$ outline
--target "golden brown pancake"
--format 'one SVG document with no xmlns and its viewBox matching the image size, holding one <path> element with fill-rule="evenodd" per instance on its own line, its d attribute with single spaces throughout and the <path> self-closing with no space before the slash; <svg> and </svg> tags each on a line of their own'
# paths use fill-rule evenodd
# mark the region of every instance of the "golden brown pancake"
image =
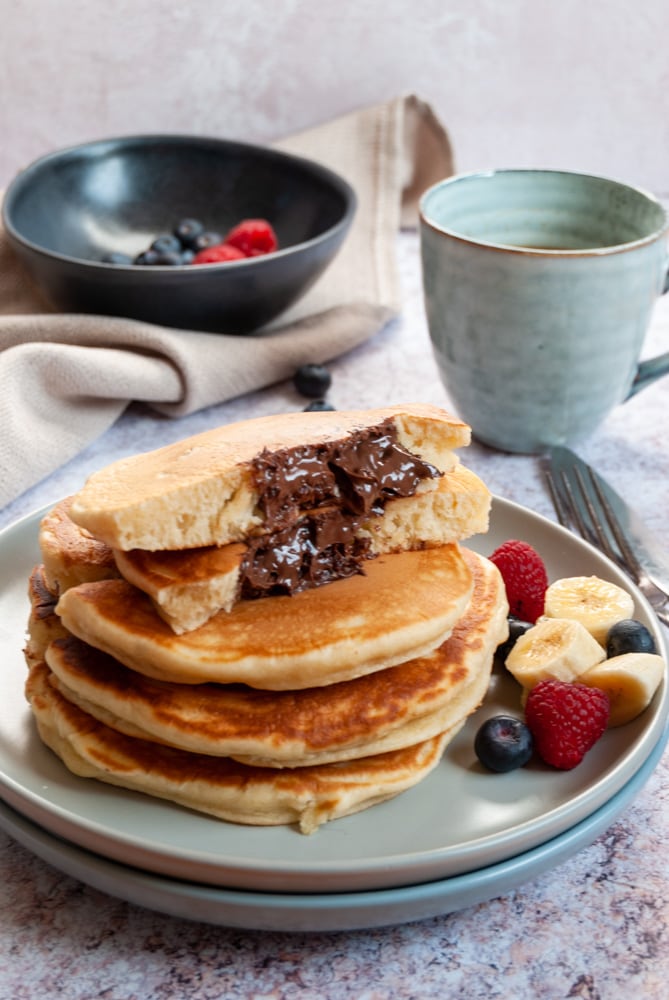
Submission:
<svg viewBox="0 0 669 1000">
<path fill-rule="evenodd" d="M 102 722 L 129 735 L 165 743 L 189 751 L 232 757 L 255 766 L 292 767 L 343 760 L 387 751 L 427 739 L 461 721 L 477 707 L 487 690 L 495 647 L 507 637 L 507 601 L 499 572 L 488 560 L 465 550 L 464 555 L 474 577 L 473 599 L 448 640 L 433 653 L 374 674 L 324 687 L 276 692 L 254 690 L 241 686 L 175 684 L 153 680 L 121 666 L 117 661 L 73 637 L 51 643 L 45 658 L 54 675 L 52 682 L 65 697 Z"/>
<path fill-rule="evenodd" d="M 42 659 L 48 645 L 53 639 L 67 637 L 69 634 L 56 614 L 55 609 L 57 598 L 48 588 L 43 566 L 35 566 L 30 575 L 28 585 L 28 594 L 30 602 L 30 613 L 28 621 L 28 634 L 24 654 L 29 666 L 33 661 Z"/>
<path fill-rule="evenodd" d="M 49 669 L 43 662 L 32 665 L 25 689 L 43 742 L 52 749 L 74 774 L 158 797 L 231 822 L 264 826 L 297 823 L 302 833 L 310 833 L 327 821 L 349 815 L 386 800 L 415 785 L 437 765 L 448 742 L 455 736 L 453 730 L 414 746 L 345 763 L 282 770 L 251 767 L 226 758 L 191 753 L 123 735 L 97 721 L 61 696 L 49 681 Z"/>
<path fill-rule="evenodd" d="M 377 450 L 400 448 L 406 462 L 413 457 L 434 467 L 431 473 L 424 469 L 410 490 L 433 488 L 438 480 L 432 474 L 444 473 L 458 464 L 452 449 L 469 444 L 470 430 L 466 424 L 437 407 L 420 403 L 361 411 L 294 412 L 253 419 L 217 428 L 146 454 L 123 459 L 92 475 L 73 500 L 71 518 L 114 549 L 174 550 L 244 540 L 253 530 L 274 530 L 277 516 L 288 522 L 301 510 L 326 502 L 342 502 L 342 474 L 363 508 L 368 491 L 384 467 L 377 456 L 360 449 L 362 440 Z M 386 496 L 398 495 L 400 477 L 397 470 L 383 480 L 390 489 Z M 337 457 L 346 453 L 350 476 Z M 278 511 L 274 508 L 279 487 Z"/>
<path fill-rule="evenodd" d="M 224 546 L 207 546 L 196 549 L 151 551 L 136 549 L 126 552 L 115 550 L 116 565 L 122 576 L 150 596 L 159 614 L 178 634 L 199 627 L 219 610 L 229 611 L 240 597 L 242 565 L 248 551 L 245 543 L 231 543 Z M 388 501 L 382 515 L 365 520 L 353 531 L 356 537 L 369 545 L 369 556 L 457 542 L 487 530 L 490 501 L 489 491 L 475 474 L 459 465 L 439 480 L 435 489 L 409 497 Z M 306 579 L 303 586 L 317 585 Z"/>
<path fill-rule="evenodd" d="M 38 538 L 47 586 L 55 594 L 63 592 L 71 586 L 80 583 L 119 576 L 111 548 L 71 520 L 70 513 L 73 497 L 67 497 L 44 516 L 40 524 Z"/>
<path fill-rule="evenodd" d="M 124 580 L 106 580 L 70 588 L 61 596 L 56 609 L 68 631 L 110 655 L 133 670 L 157 679 L 186 683 L 243 683 L 258 689 L 288 690 L 319 686 L 357 677 L 429 653 L 446 639 L 469 603 L 474 585 L 471 572 L 456 544 L 377 557 L 366 565 L 365 574 L 292 595 L 240 602 L 228 613 L 220 612 L 198 629 L 179 636 L 158 616 L 149 598 Z"/>
</svg>

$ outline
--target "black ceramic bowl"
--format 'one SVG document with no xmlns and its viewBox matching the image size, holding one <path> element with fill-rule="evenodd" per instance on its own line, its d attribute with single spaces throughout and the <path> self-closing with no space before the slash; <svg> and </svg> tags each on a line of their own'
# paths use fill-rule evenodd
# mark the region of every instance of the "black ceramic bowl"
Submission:
<svg viewBox="0 0 669 1000">
<path fill-rule="evenodd" d="M 252 332 L 277 317 L 304 293 L 329 264 L 349 230 L 357 200 L 351 187 L 338 175 L 314 162 L 264 147 L 216 139 L 181 135 L 149 135 L 97 141 L 58 151 L 37 160 L 17 175 L 7 190 L 3 206 L 3 220 L 10 243 L 48 299 L 58 310 L 119 315 L 186 329 L 236 333 Z M 136 256 L 162 233 L 170 232 L 181 219 L 194 217 L 222 235 L 244 218 L 266 218 L 276 231 L 280 249 L 272 254 L 219 264 L 166 266 L 117 265 L 100 262 L 105 253 L 116 250 Z"/>
</svg>

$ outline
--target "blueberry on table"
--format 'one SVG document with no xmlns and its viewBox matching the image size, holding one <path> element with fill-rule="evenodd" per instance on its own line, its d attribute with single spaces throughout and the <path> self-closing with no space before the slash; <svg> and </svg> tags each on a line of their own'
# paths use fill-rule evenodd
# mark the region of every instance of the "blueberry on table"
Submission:
<svg viewBox="0 0 669 1000">
<path fill-rule="evenodd" d="M 531 733 L 528 727 L 522 720 L 509 716 L 500 715 L 489 718 L 481 725 L 475 737 L 474 749 L 479 761 L 489 770 L 499 773 L 505 773 L 523 766 L 529 762 L 533 752 L 533 742 Z"/>
<path fill-rule="evenodd" d="M 335 407 L 327 401 L 321 399 L 319 400 L 315 400 L 309 403 L 303 410 L 303 412 L 309 412 L 316 411 L 320 412 L 325 411 L 334 411 Z"/>
<path fill-rule="evenodd" d="M 330 387 L 332 379 L 329 371 L 325 366 L 318 364 L 306 364 L 299 367 L 295 373 L 293 381 L 296 389 L 301 395 L 312 398 L 322 400 Z"/>
<path fill-rule="evenodd" d="M 180 242 L 183 248 L 193 250 L 195 239 L 202 234 L 205 230 L 203 223 L 196 219 L 187 218 L 180 221 L 174 229 L 174 235 Z"/>
<path fill-rule="evenodd" d="M 607 659 L 613 657 L 630 652 L 657 653 L 656 643 L 648 628 L 641 622 L 634 619 L 623 619 L 614 624 L 607 633 L 606 646 Z"/>
</svg>

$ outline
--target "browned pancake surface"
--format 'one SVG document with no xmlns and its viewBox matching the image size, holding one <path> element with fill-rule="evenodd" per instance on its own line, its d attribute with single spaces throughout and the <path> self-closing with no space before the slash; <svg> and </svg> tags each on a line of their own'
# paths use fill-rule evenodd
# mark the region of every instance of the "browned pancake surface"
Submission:
<svg viewBox="0 0 669 1000">
<path fill-rule="evenodd" d="M 507 605 L 499 572 L 486 560 L 464 549 L 463 554 L 473 576 L 474 588 L 471 602 L 447 641 L 431 654 L 379 672 L 329 686 L 295 691 L 273 692 L 213 684 L 197 685 L 175 684 L 153 680 L 121 666 L 117 661 L 73 637 L 55 642 L 47 652 L 47 661 L 56 676 L 55 682 L 61 692 L 114 727 L 191 750 L 222 755 L 266 758 L 278 767 L 318 756 L 336 760 L 362 753 L 365 747 L 452 704 L 454 721 L 475 707 L 487 685 L 494 649 L 506 636 Z M 471 699 L 460 699 L 464 691 L 477 681 Z"/>
<path fill-rule="evenodd" d="M 177 636 L 155 611 L 149 598 L 123 580 L 103 581 L 71 588 L 61 598 L 56 609 L 68 631 L 113 656 L 132 669 L 159 679 L 181 682 L 244 683 L 257 688 L 292 690 L 333 683 L 372 672 L 431 651 L 445 640 L 468 604 L 473 590 L 472 574 L 457 545 L 382 556 L 368 563 L 365 574 L 293 595 L 239 602 L 229 613 L 220 612 L 198 629 Z"/>
</svg>

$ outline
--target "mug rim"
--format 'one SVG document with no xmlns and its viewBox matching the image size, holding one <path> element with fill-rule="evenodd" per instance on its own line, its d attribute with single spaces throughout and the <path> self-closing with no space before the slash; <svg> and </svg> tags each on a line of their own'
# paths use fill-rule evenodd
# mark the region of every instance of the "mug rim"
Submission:
<svg viewBox="0 0 669 1000">
<path fill-rule="evenodd" d="M 456 173 L 433 184 L 424 191 L 419 200 L 419 214 L 420 222 L 436 232 L 464 244 L 508 254 L 516 254 L 533 257 L 562 258 L 595 257 L 623 253 L 655 242 L 669 231 L 669 212 L 656 196 L 641 187 L 604 175 L 557 168 L 515 168 L 511 167 Z M 436 222 L 427 215 L 426 203 L 431 194 L 440 189 L 466 180 L 485 179 L 508 174 L 548 174 L 583 178 L 606 182 L 633 192 L 656 206 L 663 217 L 663 223 L 650 234 L 635 240 L 601 247 L 568 249 L 527 247 L 495 242 L 464 235 L 456 230 Z"/>
</svg>

